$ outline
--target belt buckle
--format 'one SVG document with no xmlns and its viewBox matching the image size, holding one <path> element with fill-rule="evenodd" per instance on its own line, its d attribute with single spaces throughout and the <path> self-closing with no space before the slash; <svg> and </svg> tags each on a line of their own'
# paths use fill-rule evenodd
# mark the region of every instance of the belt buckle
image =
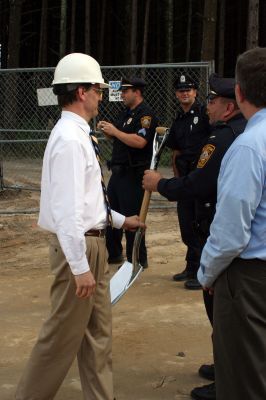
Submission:
<svg viewBox="0 0 266 400">
<path fill-rule="evenodd" d="M 98 237 L 104 237 L 105 235 L 105 229 L 101 229 L 100 228 Z"/>
</svg>

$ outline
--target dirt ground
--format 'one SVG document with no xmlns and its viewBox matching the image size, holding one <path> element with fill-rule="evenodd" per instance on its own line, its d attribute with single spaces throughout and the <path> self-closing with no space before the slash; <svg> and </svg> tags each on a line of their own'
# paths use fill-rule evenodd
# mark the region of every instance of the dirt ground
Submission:
<svg viewBox="0 0 266 400">
<path fill-rule="evenodd" d="M 113 360 L 115 393 L 117 400 L 178 400 L 190 398 L 190 392 L 193 387 L 208 383 L 197 375 L 198 367 L 203 363 L 212 362 L 211 331 L 204 309 L 201 291 L 189 291 L 184 289 L 183 283 L 175 283 L 171 278 L 174 273 L 181 271 L 184 265 L 185 248 L 181 242 L 174 205 L 161 200 L 155 196 L 147 220 L 147 241 L 149 260 L 149 266 L 121 300 L 113 308 Z M 48 263 L 48 247 L 49 235 L 37 227 L 38 213 L 26 214 L 0 214 L 0 305 L 1 309 L 0 316 L 0 400 L 8 400 L 13 399 L 16 386 L 39 330 L 49 311 L 49 290 L 52 279 Z M 0 210 L 12 211 L 13 209 L 38 208 L 38 192 L 22 192 L 6 191 L 0 193 Z M 83 400 L 76 363 L 74 363 L 57 395 L 55 400 Z M 111 273 L 116 272 L 117 266 L 110 266 Z"/>
</svg>

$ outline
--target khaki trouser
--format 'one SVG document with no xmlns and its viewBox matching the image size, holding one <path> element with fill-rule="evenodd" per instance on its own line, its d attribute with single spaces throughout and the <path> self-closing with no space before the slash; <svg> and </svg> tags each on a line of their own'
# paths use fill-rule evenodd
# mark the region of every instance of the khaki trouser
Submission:
<svg viewBox="0 0 266 400">
<path fill-rule="evenodd" d="M 79 370 L 82 388 L 85 400 L 113 400 L 112 365 L 111 332 L 111 311 L 107 257 L 105 238 L 86 237 L 87 255 L 91 269 L 96 281 L 96 292 L 90 299 L 80 299 L 75 295 L 76 287 L 74 278 L 56 237 L 54 234 L 50 247 L 50 260 L 52 273 L 56 276 L 51 289 L 51 313 L 42 328 L 16 392 L 16 400 L 52 400 L 54 397 L 73 362 L 74 358 L 77 356 Z"/>
</svg>

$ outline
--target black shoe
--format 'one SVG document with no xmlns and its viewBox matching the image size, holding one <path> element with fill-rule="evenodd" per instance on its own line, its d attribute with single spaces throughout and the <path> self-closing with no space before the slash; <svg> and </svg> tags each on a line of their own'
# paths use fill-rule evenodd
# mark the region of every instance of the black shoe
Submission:
<svg viewBox="0 0 266 400">
<path fill-rule="evenodd" d="M 185 269 L 183 272 L 175 274 L 174 276 L 173 274 L 173 280 L 178 282 L 179 281 L 183 281 L 194 278 L 194 274 L 190 272 L 189 272 Z"/>
<path fill-rule="evenodd" d="M 186 281 L 184 285 L 186 289 L 191 290 L 197 290 L 202 289 L 202 287 L 198 280 L 195 277 L 194 279 L 190 279 Z"/>
<path fill-rule="evenodd" d="M 216 400 L 216 393 L 215 382 L 213 383 L 199 387 L 194 388 L 191 392 L 191 396 L 193 399 L 200 400 Z"/>
<path fill-rule="evenodd" d="M 123 262 L 124 259 L 122 255 L 118 255 L 120 256 L 113 257 L 109 257 L 108 259 L 108 263 L 111 264 L 115 264 Z"/>
<path fill-rule="evenodd" d="M 206 365 L 208 364 L 204 364 L 199 368 L 198 372 L 200 376 L 206 379 L 213 381 L 215 380 L 215 369 L 214 364 Z"/>
</svg>

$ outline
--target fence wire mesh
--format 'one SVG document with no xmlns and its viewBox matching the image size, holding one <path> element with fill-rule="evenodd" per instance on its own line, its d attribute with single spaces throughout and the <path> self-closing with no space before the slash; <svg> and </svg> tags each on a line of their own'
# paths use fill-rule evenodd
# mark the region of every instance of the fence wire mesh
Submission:
<svg viewBox="0 0 266 400">
<path fill-rule="evenodd" d="M 40 190 L 40 180 L 43 154 L 50 132 L 60 115 L 59 107 L 55 105 L 39 106 L 37 99 L 37 89 L 50 87 L 52 82 L 54 69 L 39 68 L 37 69 L 18 69 L 0 70 L 0 190 L 6 188 L 16 188 Z M 121 77 L 138 76 L 144 78 L 148 85 L 144 96 L 146 101 L 154 110 L 158 117 L 160 125 L 170 126 L 174 118 L 176 110 L 176 101 L 173 86 L 174 81 L 180 73 L 186 73 L 199 83 L 198 97 L 204 102 L 208 88 L 208 76 L 213 70 L 213 62 L 203 62 L 201 63 L 173 64 L 122 66 L 106 66 L 102 68 L 105 81 L 120 81 Z M 114 122 L 124 105 L 120 102 L 110 102 L 106 92 L 100 106 L 98 120 L 103 119 Z M 99 137 L 103 161 L 110 159 L 112 148 L 112 142 L 103 137 Z M 160 164 L 166 166 L 170 161 L 170 151 L 164 151 Z M 98 121 L 94 121 L 94 128 Z"/>
</svg>

